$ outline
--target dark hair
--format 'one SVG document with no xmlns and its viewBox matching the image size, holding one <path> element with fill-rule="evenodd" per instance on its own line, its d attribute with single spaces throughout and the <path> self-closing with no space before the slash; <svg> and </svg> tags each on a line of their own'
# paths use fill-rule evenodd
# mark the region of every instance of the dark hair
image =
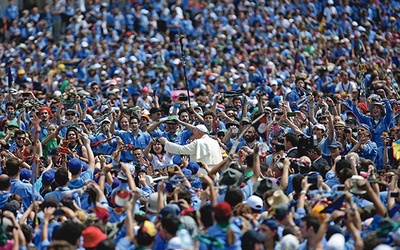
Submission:
<svg viewBox="0 0 400 250">
<path fill-rule="evenodd" d="M 301 219 L 302 221 L 306 222 L 306 226 L 308 230 L 311 227 L 313 227 L 313 230 L 316 234 L 318 231 L 320 226 L 320 222 L 318 218 L 314 216 L 310 215 L 307 215 Z"/>
<path fill-rule="evenodd" d="M 116 248 L 116 244 L 114 240 L 115 239 L 108 239 L 110 238 L 106 239 L 102 241 L 96 246 L 96 250 L 114 250 Z"/>
<path fill-rule="evenodd" d="M 204 113 L 203 117 L 208 116 L 206 115 L 212 116 L 214 120 L 216 119 L 216 115 L 214 111 L 210 110 L 206 110 Z"/>
<path fill-rule="evenodd" d="M 181 114 L 184 113 L 188 113 L 189 114 L 190 113 L 188 109 L 183 108 L 179 110 L 178 114 L 179 118 Z"/>
<path fill-rule="evenodd" d="M 11 107 L 15 108 L 16 107 L 14 103 L 15 102 L 7 102 L 5 106 L 7 110 L 7 107 L 11 106 Z"/>
<path fill-rule="evenodd" d="M 352 177 L 353 175 L 353 171 L 349 168 L 345 168 L 341 170 L 338 175 L 339 181 L 342 184 L 344 184 L 346 180 Z"/>
<path fill-rule="evenodd" d="M 298 136 L 294 133 L 290 132 L 286 134 L 284 135 L 286 136 L 284 136 L 286 140 L 286 141 L 291 143 L 293 147 L 297 147 L 299 142 Z"/>
<path fill-rule="evenodd" d="M 340 173 L 341 170 L 345 168 L 351 168 L 351 163 L 347 160 L 343 158 L 341 159 L 340 160 L 336 162 L 336 174 Z"/>
<path fill-rule="evenodd" d="M 68 220 L 63 223 L 56 229 L 54 231 L 53 236 L 53 240 L 64 240 L 73 245 L 74 246 L 76 246 L 78 240 L 81 236 L 82 231 L 84 230 L 84 226 L 80 223 L 71 221 L 72 220 Z"/>
<path fill-rule="evenodd" d="M 242 190 L 241 191 L 240 187 L 234 186 L 229 186 L 227 189 L 224 200 L 231 205 L 232 208 L 235 208 L 236 205 L 243 202 L 244 198 Z"/>
<path fill-rule="evenodd" d="M 11 184 L 10 179 L 10 177 L 9 176 L 5 174 L 1 174 L 0 177 L 0 190 L 5 190 L 9 188 Z"/>
<path fill-rule="evenodd" d="M 55 182 L 56 182 L 58 186 L 63 186 L 67 184 L 69 180 L 68 174 L 68 170 L 65 168 L 58 168 L 55 174 Z"/>
<path fill-rule="evenodd" d="M 5 166 L 6 171 L 9 176 L 14 176 L 18 174 L 20 168 L 20 164 L 18 159 L 14 158 L 10 158 L 12 159 L 7 160 Z"/>
<path fill-rule="evenodd" d="M 302 189 L 301 185 L 302 181 L 304 178 L 304 176 L 300 174 L 293 176 L 292 187 L 292 189 L 297 193 L 295 194 L 299 194 L 300 193 Z"/>
<path fill-rule="evenodd" d="M 32 240 L 33 235 L 33 231 L 31 227 L 26 224 L 21 224 L 21 229 L 23 233 L 26 243 L 29 244 Z"/>
<path fill-rule="evenodd" d="M 131 122 L 131 120 L 135 119 L 139 122 L 140 119 L 136 116 L 134 115 L 129 117 L 129 122 Z"/>
<path fill-rule="evenodd" d="M 202 224 L 203 224 L 205 228 L 211 227 L 214 223 L 213 214 L 213 209 L 214 209 L 212 205 L 208 204 L 201 207 L 199 211 L 200 213 L 200 220 Z"/>
<path fill-rule="evenodd" d="M 172 235 L 176 235 L 176 233 L 178 230 L 181 224 L 181 223 L 178 216 L 172 214 L 168 214 L 168 215 L 162 218 L 161 220 L 161 224 L 164 229 L 170 234 Z"/>
<path fill-rule="evenodd" d="M 248 168 L 252 168 L 253 166 L 253 162 L 254 158 L 253 160 L 254 154 L 252 153 L 250 154 L 248 154 L 246 158 L 246 163 Z"/>
<path fill-rule="evenodd" d="M 26 132 L 22 130 L 19 129 L 14 132 L 14 137 L 16 137 L 18 135 L 26 135 Z"/>
<path fill-rule="evenodd" d="M 191 195 L 190 190 L 183 185 L 182 184 L 179 192 L 178 195 L 178 200 L 180 199 L 184 199 L 190 206 L 192 203 L 192 193 Z"/>
</svg>

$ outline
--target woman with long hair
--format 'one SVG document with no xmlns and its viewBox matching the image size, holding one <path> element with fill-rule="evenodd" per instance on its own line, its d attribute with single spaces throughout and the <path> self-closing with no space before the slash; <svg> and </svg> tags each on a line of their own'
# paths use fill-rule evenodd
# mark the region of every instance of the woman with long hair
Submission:
<svg viewBox="0 0 400 250">
<path fill-rule="evenodd" d="M 83 144 L 80 138 L 80 134 L 77 128 L 73 127 L 69 127 L 67 130 L 65 139 L 64 143 L 66 143 L 66 147 L 70 150 L 72 151 L 74 159 L 75 158 L 77 158 L 87 163 L 88 163 L 88 156 L 86 147 Z"/>
<path fill-rule="evenodd" d="M 144 153 L 145 157 L 149 160 L 154 169 L 161 169 L 166 168 L 164 167 L 173 163 L 173 154 L 167 153 L 164 148 L 164 144 L 163 146 L 157 139 L 152 139 L 144 151 Z"/>
</svg>

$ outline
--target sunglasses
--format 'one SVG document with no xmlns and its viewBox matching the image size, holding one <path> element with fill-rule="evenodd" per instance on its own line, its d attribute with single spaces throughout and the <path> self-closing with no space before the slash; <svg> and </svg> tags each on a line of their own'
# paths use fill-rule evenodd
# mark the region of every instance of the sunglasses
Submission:
<svg viewBox="0 0 400 250">
<path fill-rule="evenodd" d="M 76 114 L 74 113 L 67 113 L 66 116 L 74 116 Z"/>
<path fill-rule="evenodd" d="M 16 140 L 25 140 L 27 138 L 23 137 L 17 137 Z"/>
</svg>

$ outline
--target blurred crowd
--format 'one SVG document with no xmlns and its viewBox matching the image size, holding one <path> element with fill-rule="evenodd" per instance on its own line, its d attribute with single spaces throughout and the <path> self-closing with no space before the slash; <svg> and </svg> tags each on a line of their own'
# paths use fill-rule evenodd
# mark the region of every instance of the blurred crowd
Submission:
<svg viewBox="0 0 400 250">
<path fill-rule="evenodd" d="M 191 0 L 111 1 L 55 0 L 41 7 L 19 10 L 14 0 L 8 0 L 8 4 L 0 13 L 0 249 L 323 249 L 400 249 L 400 184 L 399 180 L 400 140 L 400 2 L 385 0 L 270 0 L 237 0 L 203 1 Z"/>
</svg>

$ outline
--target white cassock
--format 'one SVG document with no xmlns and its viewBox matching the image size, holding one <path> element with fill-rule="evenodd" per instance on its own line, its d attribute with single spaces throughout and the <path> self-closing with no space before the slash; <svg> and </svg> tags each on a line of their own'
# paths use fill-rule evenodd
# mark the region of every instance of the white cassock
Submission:
<svg viewBox="0 0 400 250">
<path fill-rule="evenodd" d="M 198 162 L 203 161 L 210 167 L 213 167 L 222 161 L 222 153 L 218 142 L 207 135 L 203 135 L 200 139 L 195 140 L 189 144 L 183 146 L 178 144 L 167 141 L 164 148 L 166 152 L 172 153 L 174 154 L 189 155 L 190 161 L 194 161 Z"/>
</svg>

